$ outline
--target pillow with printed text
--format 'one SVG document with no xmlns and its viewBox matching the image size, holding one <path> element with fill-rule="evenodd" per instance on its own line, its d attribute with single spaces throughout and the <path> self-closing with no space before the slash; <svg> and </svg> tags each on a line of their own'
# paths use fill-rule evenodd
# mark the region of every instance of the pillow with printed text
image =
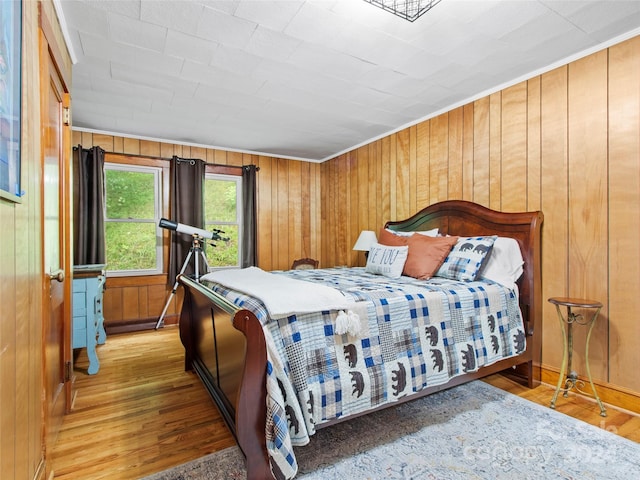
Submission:
<svg viewBox="0 0 640 480">
<path fill-rule="evenodd" d="M 403 270 L 408 254 L 409 246 L 388 246 L 377 243 L 372 245 L 369 251 L 366 264 L 365 271 L 370 273 L 383 275 L 392 278 L 399 278 L 402 274 Z"/>
</svg>

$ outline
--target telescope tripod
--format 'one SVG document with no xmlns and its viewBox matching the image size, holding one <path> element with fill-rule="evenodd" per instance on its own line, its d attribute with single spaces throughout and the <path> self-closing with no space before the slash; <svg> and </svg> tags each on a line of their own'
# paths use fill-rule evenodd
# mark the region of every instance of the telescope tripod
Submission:
<svg viewBox="0 0 640 480">
<path fill-rule="evenodd" d="M 195 269 L 194 278 L 196 282 L 199 282 L 200 276 L 198 259 L 201 257 L 208 272 L 208 264 L 203 250 L 202 249 L 202 243 L 204 239 L 200 235 L 194 234 L 193 236 L 192 245 L 186 258 L 178 274 L 174 285 L 155 327 L 156 330 L 163 326 L 163 320 L 167 310 L 176 292 L 179 285 L 178 276 L 183 274 L 192 258 L 194 258 L 195 264 Z"/>
</svg>

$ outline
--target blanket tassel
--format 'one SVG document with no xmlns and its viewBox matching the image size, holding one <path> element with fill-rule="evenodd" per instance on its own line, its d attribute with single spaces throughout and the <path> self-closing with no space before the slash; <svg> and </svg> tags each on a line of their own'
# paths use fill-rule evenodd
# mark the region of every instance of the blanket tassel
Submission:
<svg viewBox="0 0 640 480">
<path fill-rule="evenodd" d="M 347 311 L 348 312 L 342 311 L 339 312 L 336 319 L 336 333 L 340 335 L 348 334 L 352 336 L 358 336 L 360 333 L 360 323 L 359 316 L 351 310 Z"/>
</svg>

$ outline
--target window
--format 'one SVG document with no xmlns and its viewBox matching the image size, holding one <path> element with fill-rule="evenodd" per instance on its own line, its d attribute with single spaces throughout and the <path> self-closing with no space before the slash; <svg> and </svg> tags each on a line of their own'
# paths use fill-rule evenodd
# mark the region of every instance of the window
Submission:
<svg viewBox="0 0 640 480">
<path fill-rule="evenodd" d="M 159 224 L 162 209 L 161 180 L 162 168 L 109 163 L 105 163 L 105 226 L 107 271 L 112 276 L 162 274 L 162 233 Z"/>
<path fill-rule="evenodd" d="M 239 267 L 241 263 L 241 223 L 242 217 L 241 198 L 241 177 L 229 175 L 213 174 L 207 173 L 205 177 L 204 198 L 205 229 L 210 231 L 217 229 L 223 232 L 219 235 L 227 240 L 213 240 L 214 246 L 210 245 L 208 240 L 205 251 L 209 268 Z"/>
</svg>

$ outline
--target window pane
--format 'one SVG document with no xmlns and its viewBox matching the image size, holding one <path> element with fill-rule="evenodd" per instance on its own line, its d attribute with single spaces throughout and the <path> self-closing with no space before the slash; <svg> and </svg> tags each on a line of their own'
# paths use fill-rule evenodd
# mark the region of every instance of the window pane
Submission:
<svg viewBox="0 0 640 480">
<path fill-rule="evenodd" d="M 116 219 L 154 219 L 155 213 L 155 178 L 153 173 L 127 171 L 106 169 L 105 173 L 106 185 L 106 211 L 107 218 Z"/>
<path fill-rule="evenodd" d="M 205 221 L 208 223 L 213 222 L 236 222 L 236 182 L 214 179 L 208 179 L 205 181 L 204 198 Z"/>
<path fill-rule="evenodd" d="M 238 227 L 234 225 L 217 225 L 207 225 L 208 230 L 215 228 L 225 232 L 219 235 L 225 238 L 229 238 L 229 241 L 214 241 L 215 247 L 209 244 L 208 240 L 205 251 L 209 267 L 223 267 L 238 266 Z"/>
<path fill-rule="evenodd" d="M 126 222 L 107 222 L 105 226 L 106 234 L 106 261 L 108 270 L 156 270 L 156 226 L 152 223 Z"/>
</svg>

